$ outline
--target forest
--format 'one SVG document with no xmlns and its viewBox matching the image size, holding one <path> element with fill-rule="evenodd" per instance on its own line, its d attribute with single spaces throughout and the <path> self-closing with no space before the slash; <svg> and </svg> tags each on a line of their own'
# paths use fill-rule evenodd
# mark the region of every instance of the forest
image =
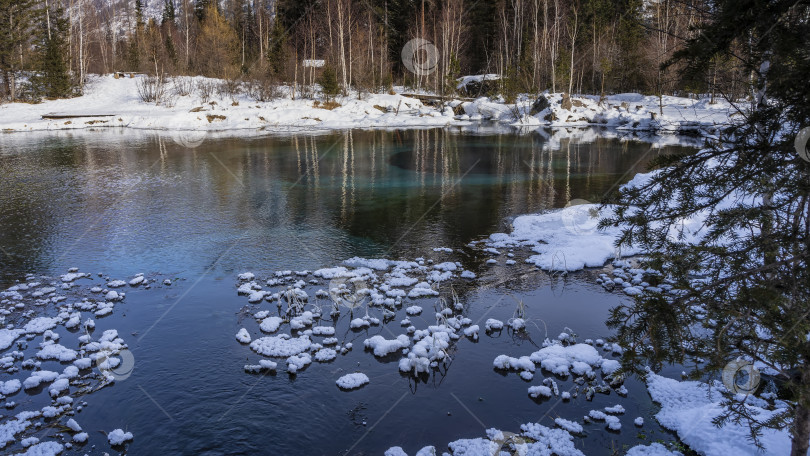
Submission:
<svg viewBox="0 0 810 456">
<path fill-rule="evenodd" d="M 460 76 L 474 74 L 496 74 L 502 77 L 490 91 L 502 94 L 508 100 L 519 93 L 560 92 L 575 94 L 602 94 L 636 92 L 652 95 L 712 94 L 736 100 L 750 95 L 754 74 L 740 60 L 718 54 L 708 65 L 684 78 L 683 63 L 673 58 L 711 14 L 710 4 L 697 1 L 659 0 L 219 0 L 0 0 L 0 17 L 5 26 L 0 31 L 0 95 L 7 100 L 31 101 L 79 95 L 88 74 L 119 72 L 143 73 L 154 76 L 200 75 L 250 83 L 266 99 L 277 85 L 310 86 L 325 74 L 343 91 L 382 92 L 396 84 L 444 95 L 454 93 Z M 435 71 L 415 75 L 401 64 L 404 45 L 417 37 L 435 44 Z M 744 53 L 746 42 L 732 45 Z"/>
</svg>

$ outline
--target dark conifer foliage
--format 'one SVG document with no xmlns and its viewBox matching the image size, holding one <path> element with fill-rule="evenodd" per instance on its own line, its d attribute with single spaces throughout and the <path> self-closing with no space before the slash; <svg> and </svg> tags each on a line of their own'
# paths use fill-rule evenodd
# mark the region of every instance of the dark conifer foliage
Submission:
<svg viewBox="0 0 810 456">
<path fill-rule="evenodd" d="M 39 41 L 36 45 L 38 55 L 37 70 L 31 77 L 32 87 L 36 95 L 48 98 L 60 98 L 67 97 L 73 94 L 75 87 L 71 77 L 66 59 L 68 55 L 68 44 L 66 39 L 68 35 L 69 25 L 65 12 L 61 6 L 57 6 L 47 14 L 41 14 L 42 26 L 38 29 Z"/>
<path fill-rule="evenodd" d="M 650 264 L 684 294 L 672 300 L 660 295 L 647 296 L 613 310 L 609 324 L 618 329 L 618 340 L 629 349 L 624 354 L 625 367 L 640 373 L 647 364 L 684 363 L 694 367 L 693 377 L 715 374 L 738 356 L 768 368 L 778 385 L 780 397 L 790 402 L 786 412 L 766 421 L 758 420 L 740 400 L 729 394 L 725 402 L 726 412 L 715 420 L 718 425 L 731 421 L 749 424 L 753 440 L 766 428 L 791 427 L 793 434 L 792 456 L 807 455 L 810 433 L 810 275 L 808 271 L 810 241 L 810 164 L 795 151 L 794 139 L 801 128 L 810 125 L 810 107 L 806 87 L 810 58 L 810 5 L 793 1 L 762 2 L 722 0 L 712 4 L 710 18 L 668 65 L 684 64 L 684 78 L 698 80 L 711 69 L 717 59 L 734 59 L 753 79 L 751 99 L 739 107 L 745 122 L 729 130 L 698 155 L 665 157 L 655 164 L 662 168 L 647 184 L 621 192 L 614 201 L 621 209 L 603 224 L 627 224 L 619 244 L 644 246 L 651 253 Z M 700 213 L 708 216 L 702 236 L 692 241 L 682 230 L 682 219 Z M 718 207 L 717 203 L 731 196 L 733 202 Z"/>
</svg>

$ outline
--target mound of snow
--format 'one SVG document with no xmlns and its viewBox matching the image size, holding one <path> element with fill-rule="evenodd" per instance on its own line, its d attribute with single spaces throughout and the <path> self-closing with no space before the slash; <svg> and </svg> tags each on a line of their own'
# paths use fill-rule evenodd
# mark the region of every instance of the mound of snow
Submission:
<svg viewBox="0 0 810 456">
<path fill-rule="evenodd" d="M 341 377 L 336 381 L 337 386 L 342 389 L 349 390 L 359 388 L 369 383 L 369 378 L 366 374 L 360 373 L 351 373 L 353 374 L 348 374 Z"/>
<path fill-rule="evenodd" d="M 257 339 L 250 343 L 250 348 L 261 355 L 272 357 L 288 357 L 300 354 L 308 350 L 312 343 L 307 335 L 291 339 L 289 335 L 283 334 L 284 335 L 264 337 Z"/>
<path fill-rule="evenodd" d="M 112 445 L 121 445 L 128 441 L 133 440 L 133 434 L 130 432 L 125 432 L 120 428 L 112 431 L 107 434 L 108 442 Z"/>
<path fill-rule="evenodd" d="M 410 346 L 410 338 L 406 335 L 399 335 L 395 340 L 388 340 L 379 335 L 376 335 L 364 341 L 365 347 L 372 349 L 375 356 L 379 357 L 383 357 L 402 349 Z"/>
</svg>

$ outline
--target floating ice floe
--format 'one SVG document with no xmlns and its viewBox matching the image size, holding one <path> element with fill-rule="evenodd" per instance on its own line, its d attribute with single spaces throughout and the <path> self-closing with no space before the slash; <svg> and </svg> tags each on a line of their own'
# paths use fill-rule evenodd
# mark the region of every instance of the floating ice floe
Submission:
<svg viewBox="0 0 810 456">
<path fill-rule="evenodd" d="M 265 356 L 272 357 L 288 357 L 297 355 L 308 350 L 311 344 L 309 337 L 305 335 L 297 338 L 291 338 L 288 334 L 283 334 L 278 336 L 269 336 L 253 340 L 250 344 L 250 348 L 256 352 Z"/>
<path fill-rule="evenodd" d="M 527 355 L 519 358 L 515 358 L 505 355 L 498 355 L 493 362 L 493 366 L 497 369 L 512 370 L 534 372 L 536 368 L 535 364 Z"/>
<path fill-rule="evenodd" d="M 593 375 L 592 369 L 600 367 L 604 360 L 599 354 L 595 348 L 590 345 L 584 344 L 577 344 L 568 346 L 564 346 L 560 344 L 552 344 L 531 354 L 530 359 L 534 362 L 539 364 L 544 369 L 555 374 L 566 376 L 572 373 L 581 376 Z"/>
<path fill-rule="evenodd" d="M 490 318 L 486 320 L 485 325 L 486 331 L 490 332 L 492 331 L 502 330 L 504 325 L 502 321 L 496 319 Z"/>
<path fill-rule="evenodd" d="M 241 281 L 253 281 L 255 277 L 255 275 L 251 272 L 246 272 L 238 275 L 238 279 Z"/>
<path fill-rule="evenodd" d="M 246 344 L 251 342 L 251 338 L 248 332 L 245 328 L 241 328 L 237 333 L 235 337 L 237 341 L 241 343 Z"/>
<path fill-rule="evenodd" d="M 582 434 L 584 430 L 581 424 L 573 421 L 567 420 L 563 418 L 557 418 L 553 421 L 561 428 L 564 429 L 570 433 L 575 434 Z"/>
<path fill-rule="evenodd" d="M 495 429 L 487 429 L 487 438 L 465 439 L 457 440 L 448 444 L 451 456 L 487 456 L 499 453 L 503 445 L 508 442 L 510 448 L 514 447 L 515 454 L 530 455 L 585 456 L 582 452 L 575 447 L 572 435 L 566 429 L 552 429 L 536 423 L 528 423 L 521 426 L 519 435 L 509 435 L 505 432 Z"/>
<path fill-rule="evenodd" d="M 388 340 L 378 334 L 364 341 L 365 347 L 371 349 L 376 357 L 383 357 L 389 355 L 410 346 L 410 338 L 406 335 L 397 336 L 395 340 Z"/>
<path fill-rule="evenodd" d="M 629 449 L 625 456 L 683 456 L 682 452 L 670 450 L 660 443 L 655 442 L 649 445 L 638 445 Z"/>
<path fill-rule="evenodd" d="M 287 358 L 287 369 L 288 373 L 293 374 L 297 373 L 300 370 L 312 363 L 312 356 L 308 353 L 301 353 Z"/>
<path fill-rule="evenodd" d="M 67 362 L 75 360 L 77 357 L 77 352 L 73 350 L 56 343 L 45 343 L 37 354 L 37 357 L 44 360 L 57 360 L 63 362 Z"/>
<path fill-rule="evenodd" d="M 107 434 L 108 441 L 112 445 L 123 445 L 125 442 L 133 440 L 134 436 L 131 432 L 126 432 L 119 428 L 112 431 Z"/>
<path fill-rule="evenodd" d="M 352 320 L 351 319 L 350 326 L 352 329 L 359 329 L 369 327 L 370 325 L 369 321 L 366 320 L 361 318 L 357 318 Z"/>
<path fill-rule="evenodd" d="M 326 362 L 334 360 L 337 356 L 337 352 L 333 349 L 327 348 L 320 348 L 314 355 L 314 359 L 319 362 Z"/>
<path fill-rule="evenodd" d="M 533 398 L 540 398 L 538 397 L 550 398 L 552 395 L 552 391 L 549 387 L 542 385 L 538 385 L 536 386 L 532 386 L 528 388 L 528 394 Z"/>
<path fill-rule="evenodd" d="M 244 370 L 249 373 L 259 373 L 263 371 L 275 371 L 277 367 L 277 363 L 269 360 L 259 360 L 259 364 L 251 365 L 245 365 Z"/>
<path fill-rule="evenodd" d="M 260 326 L 261 331 L 269 333 L 273 333 L 278 330 L 283 321 L 280 317 L 274 316 L 269 316 L 271 317 L 264 318 L 261 323 Z"/>
<path fill-rule="evenodd" d="M 342 389 L 349 390 L 359 388 L 369 383 L 369 378 L 366 374 L 360 373 L 351 373 L 353 374 L 348 374 L 341 377 L 336 381 L 337 386 Z"/>
</svg>

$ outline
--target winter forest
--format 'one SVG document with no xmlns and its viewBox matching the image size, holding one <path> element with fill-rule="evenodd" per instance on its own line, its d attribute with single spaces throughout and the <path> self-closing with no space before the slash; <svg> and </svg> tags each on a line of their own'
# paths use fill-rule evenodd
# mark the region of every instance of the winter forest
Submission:
<svg viewBox="0 0 810 456">
<path fill-rule="evenodd" d="M 229 80 L 248 80 L 263 84 L 310 84 L 316 80 L 315 67 L 303 65 L 308 60 L 324 60 L 343 90 L 384 91 L 396 83 L 441 94 L 454 93 L 458 76 L 489 73 L 505 75 L 493 90 L 512 98 L 517 94 L 543 91 L 598 94 L 632 92 L 649 94 L 712 93 L 736 99 L 749 93 L 751 74 L 737 61 L 717 55 L 708 68 L 684 81 L 680 76 L 683 64 L 668 64 L 688 39 L 696 36 L 696 28 L 710 12 L 701 2 L 621 0 L 508 0 L 498 1 L 468 0 L 164 0 L 6 0 L 0 9 L 5 24 L 0 55 L 4 95 L 7 99 L 66 96 L 80 92 L 87 73 L 138 72 L 156 76 L 201 75 Z M 413 75 L 402 66 L 400 55 L 405 44 L 417 36 L 437 46 L 436 71 L 429 75 Z M 48 84 L 20 84 L 13 79 L 18 71 L 34 72 Z"/>
</svg>

